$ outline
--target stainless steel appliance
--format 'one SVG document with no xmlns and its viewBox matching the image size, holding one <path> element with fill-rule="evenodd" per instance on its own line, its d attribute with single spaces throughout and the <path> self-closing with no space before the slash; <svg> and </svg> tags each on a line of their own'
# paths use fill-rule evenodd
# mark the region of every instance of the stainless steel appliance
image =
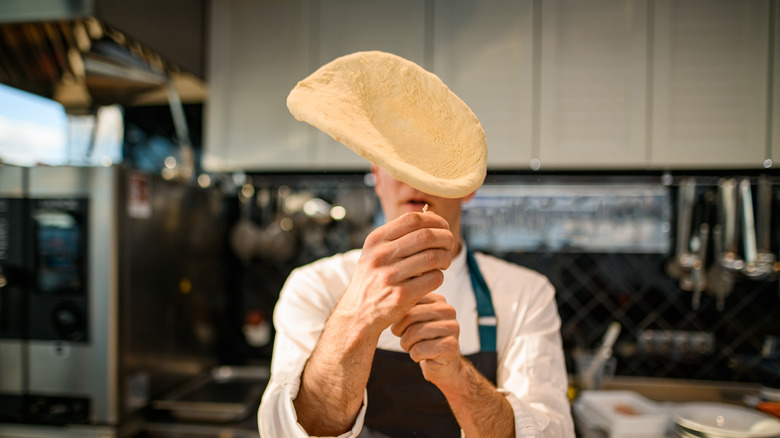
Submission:
<svg viewBox="0 0 780 438">
<path fill-rule="evenodd" d="M 25 320 L 24 286 L 29 268 L 29 263 L 27 255 L 28 245 L 26 241 L 24 229 L 24 219 L 27 209 L 26 201 L 23 197 L 25 173 L 23 168 L 7 167 L 0 174 L 0 371 L 0 413 L 3 419 L 17 420 L 23 418 L 23 396 L 24 392 L 23 369 L 23 341 L 25 330 Z"/>
<path fill-rule="evenodd" d="M 140 411 L 156 396 L 216 365 L 224 282 L 222 266 L 224 235 L 221 196 L 215 192 L 114 166 L 107 168 L 45 167 L 24 169 L 0 167 L 0 182 L 21 172 L 20 196 L 5 196 L 0 203 L 0 264 L 6 284 L 0 290 L 0 422 L 0 436 L 26 436 L 25 431 L 46 424 L 48 436 L 132 436 L 140 426 Z"/>
</svg>

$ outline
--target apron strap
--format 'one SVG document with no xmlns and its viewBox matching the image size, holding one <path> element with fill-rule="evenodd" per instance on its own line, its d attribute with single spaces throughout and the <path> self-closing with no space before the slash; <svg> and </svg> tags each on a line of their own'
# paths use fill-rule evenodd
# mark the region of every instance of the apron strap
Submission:
<svg viewBox="0 0 780 438">
<path fill-rule="evenodd" d="M 497 336 L 497 332 L 496 328 L 497 322 L 489 289 L 480 271 L 473 254 L 470 249 L 466 248 L 467 261 L 472 287 L 474 291 L 477 306 L 478 316 L 478 328 L 480 340 L 481 351 L 486 352 L 496 352 Z"/>
</svg>

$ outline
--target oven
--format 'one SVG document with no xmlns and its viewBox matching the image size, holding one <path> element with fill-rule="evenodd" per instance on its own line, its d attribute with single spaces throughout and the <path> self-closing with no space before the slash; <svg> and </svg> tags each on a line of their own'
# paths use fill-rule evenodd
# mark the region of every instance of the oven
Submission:
<svg viewBox="0 0 780 438">
<path fill-rule="evenodd" d="M 0 285 L 0 436 L 90 436 L 118 437 L 135 435 L 142 421 L 143 410 L 153 398 L 216 365 L 219 321 L 216 313 L 224 296 L 220 257 L 224 229 L 218 195 L 186 182 L 171 181 L 119 167 L 52 167 L 18 168 L 0 166 Z M 16 190 L 5 182 L 19 178 Z M 31 428 L 31 435 L 19 432 Z"/>
<path fill-rule="evenodd" d="M 29 238 L 26 227 L 27 201 L 23 196 L 24 191 L 25 169 L 17 167 L 4 167 L 0 177 L 0 371 L 0 421 L 24 419 L 24 398 L 26 385 L 24 369 L 25 365 L 25 342 L 27 327 L 27 307 L 25 291 L 30 270 L 29 249 Z"/>
<path fill-rule="evenodd" d="M 117 293 L 116 270 L 111 269 L 112 255 L 116 254 L 115 229 L 113 219 L 117 170 L 110 168 L 29 168 L 0 166 L 0 175 L 4 187 L 0 193 L 0 370 L 0 422 L 38 425 L 97 424 L 113 424 L 118 419 L 115 392 L 116 346 L 111 334 L 116 334 L 115 309 L 111 308 Z"/>
</svg>

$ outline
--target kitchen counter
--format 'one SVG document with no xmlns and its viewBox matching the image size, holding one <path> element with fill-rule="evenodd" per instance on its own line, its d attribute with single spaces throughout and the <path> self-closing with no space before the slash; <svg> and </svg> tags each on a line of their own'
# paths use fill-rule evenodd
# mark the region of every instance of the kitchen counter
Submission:
<svg viewBox="0 0 780 438">
<path fill-rule="evenodd" d="M 143 426 L 143 431 L 137 438 L 177 438 L 181 437 L 210 438 L 259 438 L 256 413 L 259 407 L 261 397 L 270 376 L 270 364 L 264 363 L 252 366 L 220 366 L 186 383 L 160 399 L 153 401 Z"/>
<path fill-rule="evenodd" d="M 671 414 L 677 404 L 691 402 L 707 402 L 722 403 L 745 406 L 745 397 L 756 395 L 761 388 L 761 384 L 748 383 L 656 378 L 616 376 L 605 381 L 600 390 L 634 391 L 652 401 L 658 403 L 660 407 Z M 604 438 L 610 435 L 605 431 L 594 428 L 580 410 L 576 399 L 572 409 L 577 436 L 583 438 Z M 643 436 L 643 438 L 672 438 L 676 435 L 671 432 L 672 421 L 669 422 L 670 429 L 666 433 L 655 436 Z"/>
<path fill-rule="evenodd" d="M 744 406 L 744 400 L 745 396 L 757 394 L 762 386 L 756 383 L 729 382 L 642 377 L 634 377 L 616 376 L 604 382 L 601 389 L 608 390 L 627 390 L 634 391 L 655 402 L 683 402 L 702 401 L 733 404 Z"/>
<path fill-rule="evenodd" d="M 136 437 L 139 438 L 259 438 L 256 415 L 257 407 L 254 410 L 246 419 L 237 422 L 219 423 L 215 423 L 184 421 L 166 417 L 162 417 L 152 418 L 143 425 L 143 432 Z"/>
<path fill-rule="evenodd" d="M 732 404 L 744 406 L 744 397 L 756 394 L 762 386 L 758 384 L 747 383 L 635 377 L 616 376 L 604 382 L 602 390 L 627 390 L 634 391 L 672 410 L 675 404 L 696 401 L 703 401 Z M 259 438 L 255 413 L 258 407 L 255 406 L 248 417 L 239 422 L 225 423 L 188 422 L 177 420 L 169 415 L 159 414 L 149 418 L 144 427 L 144 431 L 138 438 L 182 438 L 186 437 L 201 438 Z M 574 407 L 573 412 L 578 437 L 587 438 L 598 438 L 609 437 L 605 431 L 591 428 Z M 657 438 L 670 438 L 674 435 L 670 432 Z"/>
</svg>

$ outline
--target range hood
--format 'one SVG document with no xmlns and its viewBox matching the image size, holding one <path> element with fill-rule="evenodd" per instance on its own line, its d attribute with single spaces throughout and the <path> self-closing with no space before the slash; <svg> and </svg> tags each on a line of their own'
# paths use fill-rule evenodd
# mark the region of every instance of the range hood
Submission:
<svg viewBox="0 0 780 438">
<path fill-rule="evenodd" d="M 165 0 L 128 2 L 119 0 L 4 0 L 0 12 L 0 83 L 58 101 L 71 113 L 94 112 L 96 108 L 105 105 L 119 104 L 124 106 L 169 104 L 172 93 L 184 103 L 203 102 L 207 90 L 202 79 L 202 50 L 203 2 L 195 0 Z M 201 54 L 201 58 L 193 57 L 179 57 L 189 51 Z M 179 38 L 181 49 L 169 46 Z M 160 44 L 162 51 L 148 45 Z"/>
</svg>

